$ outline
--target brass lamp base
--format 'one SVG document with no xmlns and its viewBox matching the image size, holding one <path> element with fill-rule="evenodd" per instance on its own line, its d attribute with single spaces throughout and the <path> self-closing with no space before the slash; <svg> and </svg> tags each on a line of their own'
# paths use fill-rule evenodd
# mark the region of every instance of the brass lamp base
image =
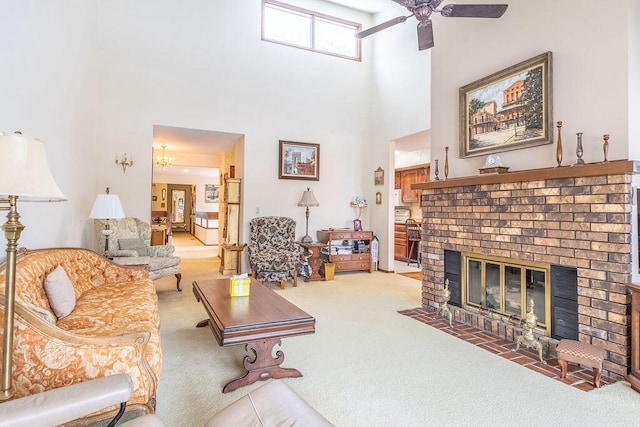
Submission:
<svg viewBox="0 0 640 427">
<path fill-rule="evenodd" d="M 312 243 L 313 241 L 312 237 L 308 235 L 305 235 L 299 240 L 303 243 Z"/>
</svg>

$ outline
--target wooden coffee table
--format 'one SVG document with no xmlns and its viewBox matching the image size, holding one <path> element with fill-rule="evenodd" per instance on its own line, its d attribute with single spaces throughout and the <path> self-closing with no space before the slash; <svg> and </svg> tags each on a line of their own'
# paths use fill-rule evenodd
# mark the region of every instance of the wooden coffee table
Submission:
<svg viewBox="0 0 640 427">
<path fill-rule="evenodd" d="M 230 278 L 222 279 L 193 281 L 193 291 L 196 299 L 202 303 L 209 317 L 206 321 L 200 322 L 198 326 L 209 325 L 220 346 L 244 344 L 247 352 L 252 351 L 253 357 L 245 355 L 243 363 L 247 371 L 244 375 L 226 384 L 223 389 L 223 393 L 231 392 L 242 386 L 248 385 L 260 380 L 272 378 L 301 377 L 301 373 L 295 369 L 280 367 L 284 360 L 284 353 L 279 349 L 273 357 L 273 346 L 281 344 L 281 338 L 315 333 L 315 319 L 273 291 L 251 278 L 250 295 L 245 297 L 230 297 L 229 292 Z"/>
</svg>

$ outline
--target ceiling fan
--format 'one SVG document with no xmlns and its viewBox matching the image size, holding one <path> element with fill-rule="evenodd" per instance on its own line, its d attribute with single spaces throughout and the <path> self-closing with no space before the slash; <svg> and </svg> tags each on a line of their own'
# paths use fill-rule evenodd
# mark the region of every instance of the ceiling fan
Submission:
<svg viewBox="0 0 640 427">
<path fill-rule="evenodd" d="M 434 46 L 434 41 L 432 23 L 430 18 L 433 12 L 439 13 L 444 17 L 465 17 L 488 18 L 498 18 L 502 16 L 506 10 L 508 6 L 507 4 L 451 4 L 444 6 L 440 11 L 436 8 L 441 4 L 443 0 L 392 0 L 407 8 L 412 15 L 406 16 L 400 16 L 355 34 L 355 37 L 360 39 L 368 36 L 399 23 L 405 22 L 410 17 L 415 16 L 418 21 L 417 30 L 419 50 L 427 50 Z"/>
</svg>

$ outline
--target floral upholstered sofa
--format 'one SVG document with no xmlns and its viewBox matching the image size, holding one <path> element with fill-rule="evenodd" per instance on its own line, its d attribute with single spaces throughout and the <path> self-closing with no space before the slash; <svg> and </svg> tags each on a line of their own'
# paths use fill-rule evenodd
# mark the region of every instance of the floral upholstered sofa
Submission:
<svg viewBox="0 0 640 427">
<path fill-rule="evenodd" d="M 156 391 L 162 363 L 162 354 L 160 342 L 158 305 L 155 286 L 143 267 L 119 266 L 90 250 L 77 248 L 60 248 L 56 249 L 21 250 L 17 257 L 15 305 L 14 344 L 12 380 L 15 397 L 25 396 L 96 378 L 119 373 L 128 374 L 134 383 L 134 392 L 126 407 L 140 409 L 148 413 L 155 413 Z M 0 326 L 4 329 L 6 263 L 0 264 Z M 67 290 L 68 299 L 60 298 L 61 292 Z M 112 407 L 102 412 L 113 412 L 118 408 Z M 61 313 L 61 305 L 67 312 Z"/>
</svg>

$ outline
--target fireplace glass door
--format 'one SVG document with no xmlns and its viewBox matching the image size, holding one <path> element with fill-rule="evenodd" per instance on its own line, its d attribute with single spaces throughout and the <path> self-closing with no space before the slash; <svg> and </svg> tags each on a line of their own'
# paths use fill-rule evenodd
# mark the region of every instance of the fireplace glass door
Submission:
<svg viewBox="0 0 640 427">
<path fill-rule="evenodd" d="M 549 268 L 541 265 L 519 265 L 510 260 L 495 258 L 480 258 L 476 256 L 465 255 L 465 265 L 466 271 L 463 288 L 465 292 L 464 298 L 466 306 L 488 311 L 495 314 L 504 316 L 508 319 L 523 319 L 530 308 L 531 300 L 534 304 L 534 312 L 538 318 L 538 326 L 546 332 L 549 306 Z"/>
</svg>

